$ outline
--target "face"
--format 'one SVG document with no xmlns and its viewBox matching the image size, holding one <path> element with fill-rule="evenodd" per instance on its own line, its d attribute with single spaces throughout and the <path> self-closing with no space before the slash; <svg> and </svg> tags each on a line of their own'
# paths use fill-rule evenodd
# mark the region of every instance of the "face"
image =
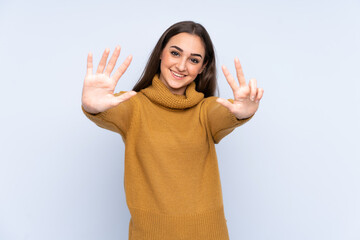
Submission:
<svg viewBox="0 0 360 240">
<path fill-rule="evenodd" d="M 194 81 L 197 76 L 204 68 L 205 47 L 200 37 L 199 36 L 186 33 L 180 33 L 170 38 L 170 39 L 164 48 L 161 54 L 160 71 L 160 79 L 168 88 L 173 94 L 184 95 L 187 86 Z"/>
</svg>

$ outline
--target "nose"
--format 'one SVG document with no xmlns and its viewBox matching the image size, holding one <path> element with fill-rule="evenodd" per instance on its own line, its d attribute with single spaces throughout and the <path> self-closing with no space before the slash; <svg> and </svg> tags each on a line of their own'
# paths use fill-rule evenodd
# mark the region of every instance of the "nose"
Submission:
<svg viewBox="0 0 360 240">
<path fill-rule="evenodd" d="M 178 70 L 178 71 L 182 72 L 186 70 L 186 58 L 182 58 L 177 62 L 176 66 Z"/>
</svg>

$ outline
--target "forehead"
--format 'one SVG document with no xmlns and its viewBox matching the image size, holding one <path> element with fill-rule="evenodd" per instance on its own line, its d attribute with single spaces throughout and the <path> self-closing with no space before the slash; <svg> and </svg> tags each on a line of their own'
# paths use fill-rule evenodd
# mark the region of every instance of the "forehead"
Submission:
<svg viewBox="0 0 360 240">
<path fill-rule="evenodd" d="M 167 48 L 172 46 L 176 46 L 179 47 L 184 50 L 184 52 L 192 53 L 196 53 L 200 54 L 204 56 L 205 52 L 205 48 L 202 39 L 198 36 L 194 34 L 184 33 L 180 33 L 176 35 L 172 36 L 166 46 Z"/>
</svg>

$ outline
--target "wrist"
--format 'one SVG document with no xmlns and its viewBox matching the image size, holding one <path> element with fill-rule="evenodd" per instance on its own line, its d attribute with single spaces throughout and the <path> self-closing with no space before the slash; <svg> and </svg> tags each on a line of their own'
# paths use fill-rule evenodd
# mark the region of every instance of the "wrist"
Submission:
<svg viewBox="0 0 360 240">
<path fill-rule="evenodd" d="M 253 116 L 255 114 L 252 114 L 248 116 L 239 116 L 235 114 L 234 114 L 237 120 L 244 120 L 249 118 Z"/>
<path fill-rule="evenodd" d="M 101 112 L 91 109 L 87 108 L 86 106 L 82 105 L 83 110 L 86 111 L 86 112 L 94 115 L 99 113 Z"/>
</svg>

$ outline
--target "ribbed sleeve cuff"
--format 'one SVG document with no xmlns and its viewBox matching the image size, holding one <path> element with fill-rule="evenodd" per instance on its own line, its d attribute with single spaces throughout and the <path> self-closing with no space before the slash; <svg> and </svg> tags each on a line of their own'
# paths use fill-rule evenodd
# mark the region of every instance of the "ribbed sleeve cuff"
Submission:
<svg viewBox="0 0 360 240">
<path fill-rule="evenodd" d="M 237 119 L 235 115 L 231 113 L 230 112 L 232 120 L 235 126 L 239 126 L 244 124 L 250 120 L 252 119 L 255 114 L 255 113 L 251 116 L 247 118 L 243 119 Z M 232 99 L 228 99 L 229 102 L 233 103 L 234 100 Z"/>
<path fill-rule="evenodd" d="M 97 113 L 98 114 L 94 114 L 87 112 L 84 108 L 82 104 L 81 107 L 81 108 L 83 112 L 86 116 L 90 116 L 88 115 L 93 116 L 97 116 L 101 115 L 101 112 Z"/>
</svg>

